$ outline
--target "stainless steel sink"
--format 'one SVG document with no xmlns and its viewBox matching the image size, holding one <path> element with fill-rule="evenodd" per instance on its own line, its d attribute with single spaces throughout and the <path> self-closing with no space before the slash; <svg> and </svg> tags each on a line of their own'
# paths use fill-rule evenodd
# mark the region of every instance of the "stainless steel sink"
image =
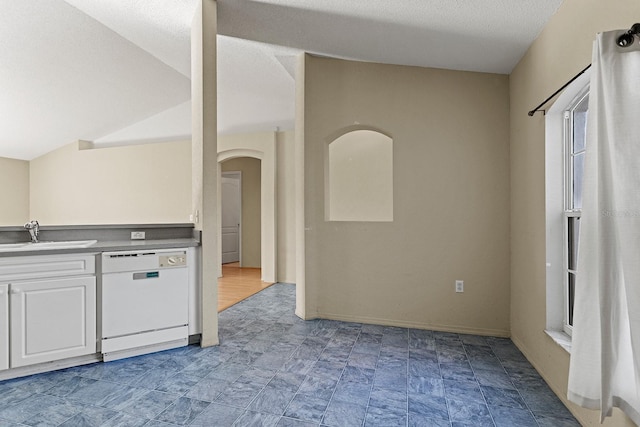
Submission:
<svg viewBox="0 0 640 427">
<path fill-rule="evenodd" d="M 8 252 L 31 251 L 48 250 L 63 249 L 84 248 L 89 247 L 97 243 L 97 240 L 80 240 L 78 241 L 59 241 L 31 243 L 32 242 L 18 243 L 0 244 L 0 252 Z"/>
</svg>

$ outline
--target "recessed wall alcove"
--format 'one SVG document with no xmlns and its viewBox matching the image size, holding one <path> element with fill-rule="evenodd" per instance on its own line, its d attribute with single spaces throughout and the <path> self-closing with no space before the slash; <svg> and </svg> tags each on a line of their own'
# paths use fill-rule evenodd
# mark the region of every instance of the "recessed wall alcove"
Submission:
<svg viewBox="0 0 640 427">
<path fill-rule="evenodd" d="M 347 128 L 329 138 L 325 155 L 325 220 L 330 221 L 363 221 L 386 222 L 393 221 L 393 139 L 386 134 L 370 128 L 358 129 Z"/>
</svg>

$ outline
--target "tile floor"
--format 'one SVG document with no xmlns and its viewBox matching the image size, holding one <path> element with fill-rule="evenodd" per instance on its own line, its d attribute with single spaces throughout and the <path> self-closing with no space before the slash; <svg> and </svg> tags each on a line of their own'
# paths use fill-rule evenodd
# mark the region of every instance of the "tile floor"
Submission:
<svg viewBox="0 0 640 427">
<path fill-rule="evenodd" d="M 219 314 L 221 346 L 204 349 L 194 346 L 118 361 L 94 364 L 0 383 L 0 426 L 162 426 L 181 425 L 204 426 L 450 426 L 580 426 L 510 340 L 505 339 L 321 320 L 304 322 L 293 314 L 295 295 L 294 285 L 277 284 Z"/>
</svg>

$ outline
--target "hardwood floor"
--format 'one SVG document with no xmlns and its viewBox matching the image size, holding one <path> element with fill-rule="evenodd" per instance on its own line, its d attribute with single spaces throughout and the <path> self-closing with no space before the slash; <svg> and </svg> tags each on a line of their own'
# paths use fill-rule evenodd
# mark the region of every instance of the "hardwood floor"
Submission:
<svg viewBox="0 0 640 427">
<path fill-rule="evenodd" d="M 222 264 L 222 271 L 223 277 L 219 278 L 218 283 L 218 313 L 272 285 L 273 283 L 261 282 L 261 268 L 241 268 L 239 263 Z"/>
</svg>

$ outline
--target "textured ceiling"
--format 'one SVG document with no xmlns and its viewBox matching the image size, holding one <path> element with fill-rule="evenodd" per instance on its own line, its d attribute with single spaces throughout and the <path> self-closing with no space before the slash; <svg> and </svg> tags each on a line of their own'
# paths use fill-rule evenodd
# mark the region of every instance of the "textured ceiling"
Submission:
<svg viewBox="0 0 640 427">
<path fill-rule="evenodd" d="M 195 7 L 195 0 L 142 0 L 138 1 L 126 0 L 63 0 L 91 16 L 126 39 L 131 41 L 141 48 L 151 53 L 159 59 L 184 75 L 190 78 L 190 29 Z"/>
<path fill-rule="evenodd" d="M 217 75 L 218 87 L 218 130 L 220 134 L 273 130 L 279 128 L 284 130 L 293 129 L 294 123 L 294 109 L 295 81 L 293 75 L 297 51 L 218 35 L 218 71 Z M 96 145 L 178 140 L 190 138 L 191 126 L 191 102 L 187 102 L 156 115 L 112 134 L 94 140 Z"/>
<path fill-rule="evenodd" d="M 1 54 L 0 79 L 0 156 L 13 158 L 30 159 L 57 147 L 79 139 L 92 140 L 188 100 L 190 96 L 190 80 L 153 56 L 76 9 L 61 1 L 15 0 L 0 0 L 0 50 Z"/>
<path fill-rule="evenodd" d="M 558 7 L 562 0 L 333 0 L 218 0 L 219 33 L 231 36 L 291 47 L 331 56 L 377 62 L 484 72 L 509 73 Z"/>
<path fill-rule="evenodd" d="M 0 156 L 30 159 L 78 139 L 110 144 L 166 140 L 189 136 L 190 130 L 190 50 L 189 45 L 190 25 L 196 0 L 21 0 L 0 0 L 0 51 L 2 55 L 0 79 Z M 294 117 L 295 58 L 301 51 L 357 60 L 486 72 L 509 73 L 563 0 L 321 0 L 218 0 L 218 126 L 221 133 L 292 128 Z"/>
</svg>

